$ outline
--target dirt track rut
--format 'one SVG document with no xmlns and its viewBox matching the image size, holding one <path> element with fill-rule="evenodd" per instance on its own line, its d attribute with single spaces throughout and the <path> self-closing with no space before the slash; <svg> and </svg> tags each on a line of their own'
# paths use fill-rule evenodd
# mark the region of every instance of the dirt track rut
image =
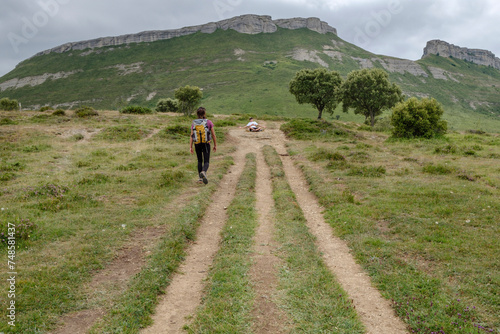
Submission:
<svg viewBox="0 0 500 334">
<path fill-rule="evenodd" d="M 285 173 L 308 222 L 308 227 L 317 239 L 317 244 L 329 269 L 333 272 L 353 302 L 369 334 L 406 333 L 405 325 L 395 314 L 389 304 L 372 285 L 368 276 L 355 261 L 344 241 L 334 236 L 331 227 L 324 221 L 318 201 L 307 189 L 309 188 L 302 174 L 287 154 L 285 145 L 286 139 L 280 130 L 269 129 L 261 133 L 247 133 L 240 130 L 231 130 L 231 136 L 245 141 L 246 145 L 239 145 L 235 155 L 235 164 L 229 173 L 224 177 L 197 235 L 197 241 L 189 251 L 185 262 L 167 290 L 166 295 L 157 308 L 153 325 L 142 332 L 150 334 L 163 333 L 183 333 L 182 327 L 186 324 L 186 318 L 193 315 L 201 300 L 204 281 L 213 258 L 218 249 L 219 235 L 225 221 L 224 207 L 228 205 L 233 197 L 236 184 L 243 169 L 245 155 L 250 152 L 256 152 L 258 173 L 256 190 L 257 198 L 257 210 L 259 214 L 259 227 L 257 231 L 253 256 L 254 266 L 251 273 L 257 297 L 253 314 L 256 319 L 255 333 L 286 333 L 287 318 L 273 302 L 277 278 L 277 267 L 280 260 L 272 254 L 275 247 L 272 235 L 273 225 L 271 219 L 272 203 L 270 175 L 259 151 L 266 144 L 272 145 L 282 157 Z"/>
</svg>

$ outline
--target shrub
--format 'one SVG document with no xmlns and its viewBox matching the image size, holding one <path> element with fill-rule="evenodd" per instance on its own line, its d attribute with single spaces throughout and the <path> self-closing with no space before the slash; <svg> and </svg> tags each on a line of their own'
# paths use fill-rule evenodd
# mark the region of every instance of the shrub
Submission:
<svg viewBox="0 0 500 334">
<path fill-rule="evenodd" d="M 160 99 L 157 104 L 156 107 L 156 111 L 159 112 L 178 112 L 179 110 L 178 101 L 174 99 L 168 98 L 166 99 Z"/>
<path fill-rule="evenodd" d="M 160 181 L 158 185 L 159 189 L 160 188 L 171 186 L 176 184 L 184 179 L 185 175 L 184 171 L 180 170 L 168 170 L 163 173 L 162 173 Z"/>
<path fill-rule="evenodd" d="M 391 123 L 394 127 L 392 133 L 394 137 L 403 138 L 416 138 L 420 137 L 427 138 L 432 138 L 446 133 L 447 127 L 446 121 L 440 119 L 444 111 L 441 105 L 434 99 L 423 99 L 419 100 L 414 97 L 406 101 L 395 106 L 391 118 Z"/>
<path fill-rule="evenodd" d="M 423 167 L 423 172 L 426 173 L 432 174 L 445 175 L 450 174 L 454 172 L 454 168 L 446 166 L 439 164 L 437 165 L 429 164 Z"/>
<path fill-rule="evenodd" d="M 297 139 L 305 140 L 315 138 L 328 136 L 329 137 L 333 135 L 344 136 L 348 134 L 345 130 L 337 128 L 334 124 L 327 121 L 322 120 L 302 119 L 294 119 L 289 122 L 282 125 L 281 129 L 287 136 L 292 138 Z"/>
<path fill-rule="evenodd" d="M 168 126 L 159 133 L 159 137 L 161 138 L 172 139 L 182 139 L 189 138 L 190 133 L 190 129 L 189 126 L 177 124 L 177 125 Z M 219 136 L 217 135 L 218 143 L 219 141 Z"/>
<path fill-rule="evenodd" d="M 91 107 L 87 106 L 83 106 L 75 110 L 75 115 L 78 117 L 83 118 L 95 116 L 98 116 L 98 112 L 96 111 Z"/>
<path fill-rule="evenodd" d="M 14 111 L 19 110 L 19 102 L 16 100 L 12 100 L 8 98 L 4 98 L 0 99 L 0 110 L 7 111 Z"/>
<path fill-rule="evenodd" d="M 50 110 L 54 110 L 49 106 L 44 106 L 40 108 L 40 112 L 44 112 Z"/>
<path fill-rule="evenodd" d="M 334 161 L 345 161 L 345 157 L 339 153 L 337 152 L 331 152 L 330 150 L 323 148 L 319 148 L 319 149 L 310 155 L 309 159 L 313 161 L 323 160 Z"/>
<path fill-rule="evenodd" d="M 18 124 L 18 123 L 9 118 L 3 118 L 1 119 L 0 120 L 0 125 L 13 125 Z"/>
<path fill-rule="evenodd" d="M 58 109 L 56 110 L 51 114 L 54 116 L 66 116 L 66 112 L 62 109 Z"/>
<path fill-rule="evenodd" d="M 97 137 L 106 140 L 113 141 L 117 141 L 121 142 L 139 140 L 145 138 L 150 132 L 150 130 L 142 128 L 138 126 L 134 125 L 124 125 L 120 126 L 116 126 L 107 128 L 101 131 Z"/>
<path fill-rule="evenodd" d="M 434 153 L 439 154 L 453 154 L 457 153 L 457 147 L 451 144 L 449 144 L 442 147 L 436 147 L 434 151 Z"/>
<path fill-rule="evenodd" d="M 385 174 L 386 174 L 386 169 L 382 166 L 364 166 L 358 167 L 353 165 L 347 174 L 347 175 L 352 176 L 373 177 L 380 177 Z"/>
<path fill-rule="evenodd" d="M 120 113 L 127 114 L 150 114 L 154 112 L 150 109 L 150 108 L 138 106 L 129 106 L 120 110 Z"/>
</svg>

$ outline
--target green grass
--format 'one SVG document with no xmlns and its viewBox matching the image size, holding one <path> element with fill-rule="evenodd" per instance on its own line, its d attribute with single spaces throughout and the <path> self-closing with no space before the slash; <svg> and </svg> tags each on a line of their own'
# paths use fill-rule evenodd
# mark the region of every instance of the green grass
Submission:
<svg viewBox="0 0 500 334">
<path fill-rule="evenodd" d="M 209 274 L 208 282 L 202 303 L 193 321 L 188 328 L 188 333 L 250 333 L 253 321 L 251 316 L 254 294 L 249 278 L 249 271 L 252 263 L 249 256 L 253 245 L 253 238 L 257 224 L 257 214 L 255 208 L 255 190 L 256 168 L 255 154 L 248 154 L 245 168 L 237 185 L 235 196 L 228 208 L 228 219 L 222 232 L 222 241 Z"/>
<path fill-rule="evenodd" d="M 355 140 L 329 142 L 295 142 L 290 149 L 291 154 L 307 157 L 309 161 L 298 159 L 312 190 L 325 208 L 325 218 L 340 237 L 346 240 L 355 255 L 384 296 L 392 301 L 397 314 L 406 322 L 412 331 L 426 333 L 443 331 L 447 333 L 479 333 L 500 330 L 498 292 L 500 287 L 499 260 L 499 191 L 500 183 L 497 154 L 500 150 L 499 137 L 488 135 L 451 134 L 440 140 L 386 140 L 387 135 L 381 134 L 358 133 Z M 385 166 L 382 177 L 367 177 L 361 173 L 352 173 L 352 168 L 336 168 L 325 154 L 319 158 L 316 152 L 351 152 L 361 148 L 370 156 L 367 161 L 355 159 L 355 155 L 345 154 L 347 164 L 359 170 L 369 169 L 371 165 Z M 462 154 L 458 147 L 480 145 L 475 155 Z M 489 329 L 483 331 L 479 326 Z"/>
<path fill-rule="evenodd" d="M 279 156 L 271 146 L 265 146 L 263 150 L 266 162 L 270 166 L 276 213 L 277 240 L 281 246 L 278 255 L 283 258 L 284 265 L 279 272 L 279 288 L 281 296 L 280 307 L 286 311 L 293 323 L 291 333 L 364 333 L 364 329 L 348 297 L 321 259 L 321 255 L 315 245 L 315 240 L 308 230 L 304 216 L 286 179 L 281 160 Z"/>
<path fill-rule="evenodd" d="M 160 135 L 162 129 L 172 124 L 180 124 L 189 129 L 190 120 L 158 114 L 146 115 L 122 115 L 116 112 L 99 111 L 99 116 L 89 118 L 67 117 L 62 121 L 50 116 L 41 122 L 32 120 L 40 113 L 9 113 L 16 124 L 3 125 L 0 134 L 0 201 L 4 210 L 0 211 L 0 233 L 5 231 L 9 222 L 18 225 L 16 257 L 18 276 L 16 283 L 16 328 L 9 328 L 5 322 L 0 322 L 0 331 L 19 333 L 36 333 L 51 330 L 63 314 L 95 307 L 111 311 L 113 304 L 120 312 L 111 312 L 100 325 L 104 328 L 120 327 L 125 315 L 132 330 L 146 323 L 156 301 L 156 295 L 168 282 L 167 278 L 182 259 L 184 245 L 195 237 L 195 227 L 206 206 L 210 194 L 216 187 L 216 183 L 203 188 L 201 193 L 177 208 L 169 208 L 168 204 L 197 184 L 196 160 L 188 151 L 189 135 L 167 140 Z M 145 227 L 163 225 L 168 232 L 154 250 L 145 269 L 132 280 L 129 289 L 123 291 L 105 290 L 106 299 L 89 298 L 83 288 L 97 271 L 107 266 L 125 244 Z M 225 173 L 232 162 L 224 157 L 233 150 L 231 145 L 221 145 L 213 158 L 211 169 L 218 177 Z M 2 258 L 7 264 L 7 248 L 1 243 Z M 7 305 L 7 294 L 1 293 L 0 305 Z M 145 299 L 135 298 L 134 289 L 144 294 Z M 7 292 L 7 281 L 0 282 L 0 289 Z M 146 140 L 146 133 L 151 135 L 153 130 L 161 130 Z"/>
</svg>

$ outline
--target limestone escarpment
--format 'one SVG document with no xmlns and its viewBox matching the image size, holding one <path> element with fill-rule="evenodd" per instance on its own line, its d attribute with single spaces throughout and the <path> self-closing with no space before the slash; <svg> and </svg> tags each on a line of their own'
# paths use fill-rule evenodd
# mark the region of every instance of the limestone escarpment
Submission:
<svg viewBox="0 0 500 334">
<path fill-rule="evenodd" d="M 183 36 L 200 32 L 209 34 L 214 32 L 218 29 L 226 30 L 232 29 L 238 32 L 247 34 L 270 33 L 277 31 L 278 27 L 288 29 L 294 29 L 307 28 L 322 34 L 329 33 L 337 34 L 336 29 L 317 18 L 296 18 L 272 20 L 271 16 L 247 15 L 243 15 L 217 22 L 213 22 L 201 25 L 186 27 L 179 29 L 170 30 L 150 31 L 112 37 L 105 37 L 84 41 L 68 43 L 62 45 L 48 50 L 43 51 L 35 55 L 36 56 L 47 54 L 54 52 L 60 53 L 75 50 L 79 50 L 97 48 L 107 46 L 114 46 L 132 43 L 151 42 Z"/>
<path fill-rule="evenodd" d="M 440 40 L 430 40 L 424 49 L 424 53 L 422 58 L 432 54 L 444 57 L 451 57 L 472 62 L 473 63 L 480 65 L 490 66 L 500 70 L 500 59 L 496 57 L 492 52 L 486 50 L 478 49 L 469 49 L 464 47 L 460 47 Z"/>
</svg>

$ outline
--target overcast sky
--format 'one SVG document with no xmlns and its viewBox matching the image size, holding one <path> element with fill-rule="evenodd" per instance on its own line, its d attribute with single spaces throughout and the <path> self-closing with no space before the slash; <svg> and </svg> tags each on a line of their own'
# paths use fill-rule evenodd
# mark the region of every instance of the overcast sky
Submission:
<svg viewBox="0 0 500 334">
<path fill-rule="evenodd" d="M 39 52 L 66 43 L 108 36 L 114 36 L 150 30 L 167 30 L 213 22 L 245 14 L 271 15 L 273 19 L 299 17 L 318 17 L 337 29 L 339 37 L 374 53 L 414 60 L 421 58 L 426 42 L 433 39 L 440 39 L 462 47 L 486 49 L 500 56 L 500 2 L 495 0 L 296 0 L 136 0 L 0 0 L 1 5 L 0 18 L 0 76 L 9 72 L 21 61 Z"/>
</svg>

